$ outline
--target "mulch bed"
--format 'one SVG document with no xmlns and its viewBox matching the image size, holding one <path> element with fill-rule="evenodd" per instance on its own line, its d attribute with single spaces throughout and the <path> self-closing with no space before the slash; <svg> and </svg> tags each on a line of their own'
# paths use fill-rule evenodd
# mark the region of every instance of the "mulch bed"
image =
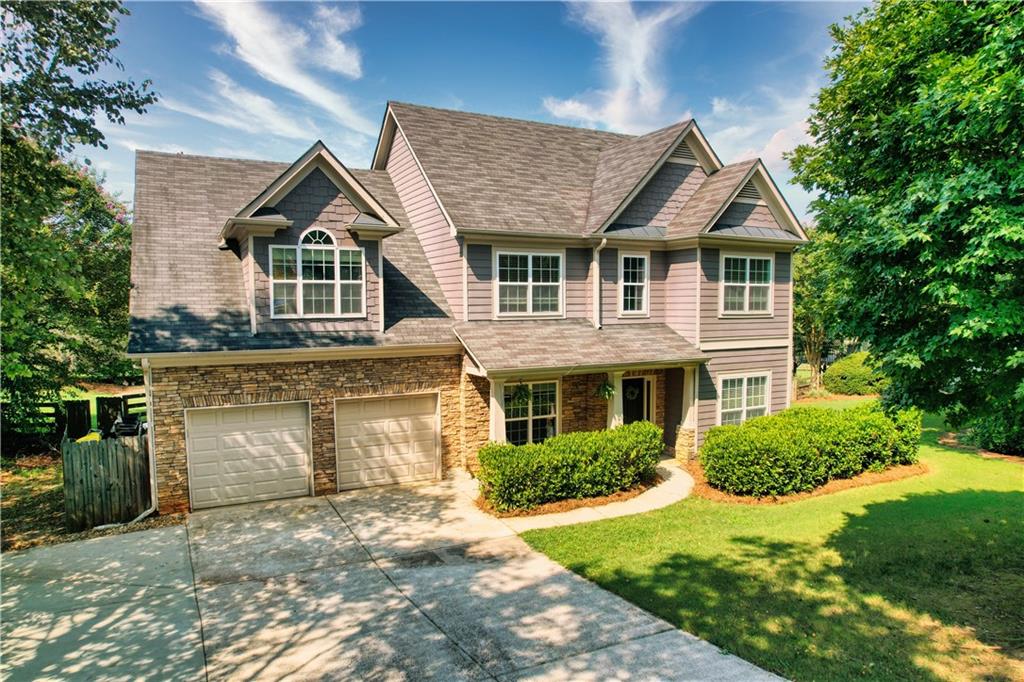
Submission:
<svg viewBox="0 0 1024 682">
<path fill-rule="evenodd" d="M 975 451 L 980 456 L 987 459 L 996 459 L 1013 463 L 1024 466 L 1024 456 L 1010 455 L 977 448 L 961 443 L 958 438 L 958 434 L 951 432 L 946 432 L 938 438 L 938 443 L 945 446 L 966 450 Z"/>
<path fill-rule="evenodd" d="M 658 474 L 652 481 L 639 484 L 631 488 L 605 496 L 591 498 L 563 500 L 543 504 L 528 510 L 516 510 L 505 512 L 499 512 L 482 496 L 477 497 L 476 504 L 481 510 L 493 516 L 500 518 L 534 516 L 564 512 L 583 507 L 596 507 L 633 498 L 662 482 L 663 478 Z"/>
<path fill-rule="evenodd" d="M 708 484 L 699 460 L 680 462 L 681 467 L 694 478 L 695 483 L 691 494 L 711 501 L 753 505 L 770 505 L 785 504 L 814 497 L 826 495 L 845 490 L 899 480 L 925 474 L 930 470 L 924 463 L 895 466 L 880 472 L 864 472 L 852 478 L 833 480 L 814 490 L 782 496 L 755 497 L 735 495 L 715 489 Z"/>
</svg>

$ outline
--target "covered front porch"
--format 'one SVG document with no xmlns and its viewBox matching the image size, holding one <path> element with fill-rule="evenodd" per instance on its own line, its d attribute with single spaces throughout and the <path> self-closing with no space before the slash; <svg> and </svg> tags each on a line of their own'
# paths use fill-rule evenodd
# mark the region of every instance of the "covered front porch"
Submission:
<svg viewBox="0 0 1024 682">
<path fill-rule="evenodd" d="M 707 359 L 691 344 L 664 324 L 638 324 L 596 329 L 586 320 L 509 321 L 505 322 L 470 322 L 455 328 L 466 349 L 464 392 L 466 466 L 475 469 L 475 453 L 485 442 L 536 443 L 558 433 L 606 429 L 644 419 L 664 429 L 667 451 L 686 458 L 693 453 L 697 423 L 696 397 L 697 369 Z"/>
</svg>

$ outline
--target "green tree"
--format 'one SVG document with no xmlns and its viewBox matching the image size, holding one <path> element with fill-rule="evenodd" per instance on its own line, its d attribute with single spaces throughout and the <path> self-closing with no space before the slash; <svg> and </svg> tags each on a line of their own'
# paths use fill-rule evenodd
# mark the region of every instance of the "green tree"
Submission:
<svg viewBox="0 0 1024 682">
<path fill-rule="evenodd" d="M 106 145 L 96 123 L 100 114 L 113 123 L 123 123 L 123 110 L 141 113 L 156 99 L 149 81 L 105 80 L 98 75 L 102 69 L 123 69 L 113 55 L 119 41 L 114 37 L 120 16 L 128 13 L 119 2 L 2 2 L 3 43 L 0 52 L 2 135 L 0 174 L 3 192 L 0 250 L 0 284 L 2 291 L 3 394 L 10 404 L 3 418 L 16 425 L 32 401 L 54 398 L 62 387 L 92 372 L 123 372 L 127 329 L 128 257 L 130 234 L 123 206 L 104 193 L 95 175 L 64 157 L 78 145 Z"/>
<path fill-rule="evenodd" d="M 842 284 L 832 250 L 835 244 L 833 235 L 815 230 L 808 230 L 810 242 L 797 250 L 794 255 L 793 275 L 794 279 L 793 315 L 795 342 L 799 343 L 807 362 L 811 367 L 811 391 L 822 390 L 822 360 L 836 341 L 838 302 Z"/>
<path fill-rule="evenodd" d="M 799 182 L 820 196 L 812 205 L 819 231 L 834 236 L 840 277 L 851 286 L 839 296 L 842 332 L 866 341 L 892 381 L 888 400 L 944 411 L 956 424 L 994 413 L 1003 414 L 1024 447 L 1024 6 L 1016 2 L 883 2 L 875 4 L 830 30 L 836 44 L 825 63 L 831 80 L 817 95 L 809 122 L 814 143 L 798 147 L 789 160 Z"/>
</svg>

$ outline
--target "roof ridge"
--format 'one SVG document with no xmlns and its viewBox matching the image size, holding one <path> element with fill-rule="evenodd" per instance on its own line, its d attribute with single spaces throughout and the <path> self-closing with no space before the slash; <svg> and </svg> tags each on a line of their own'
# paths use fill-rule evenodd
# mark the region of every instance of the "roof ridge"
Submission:
<svg viewBox="0 0 1024 682">
<path fill-rule="evenodd" d="M 136 154 L 140 154 L 165 157 L 226 161 L 267 164 L 270 165 L 292 165 L 296 160 L 286 161 L 225 156 L 208 155 L 177 152 L 167 152 L 155 150 L 135 149 Z M 385 172 L 369 168 L 352 167 L 345 164 L 345 168 L 350 171 L 367 172 L 373 173 L 378 172 Z"/>
<path fill-rule="evenodd" d="M 448 113 L 454 113 L 500 121 L 506 121 L 585 132 L 592 132 L 620 138 L 624 141 L 638 137 L 630 134 L 592 128 L 520 118 L 477 112 L 419 104 L 394 100 L 389 100 L 387 104 L 405 106 L 420 109 L 425 109 Z"/>
</svg>

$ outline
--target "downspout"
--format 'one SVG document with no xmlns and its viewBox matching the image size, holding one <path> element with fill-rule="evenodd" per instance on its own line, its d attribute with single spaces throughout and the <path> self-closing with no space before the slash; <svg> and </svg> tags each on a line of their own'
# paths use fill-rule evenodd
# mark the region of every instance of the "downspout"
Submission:
<svg viewBox="0 0 1024 682">
<path fill-rule="evenodd" d="M 149 462 L 151 499 L 150 506 L 129 522 L 105 524 L 90 530 L 100 530 L 123 526 L 131 525 L 140 521 L 154 513 L 157 507 L 156 468 L 153 428 L 152 387 L 152 372 L 148 359 L 143 358 L 141 362 L 144 375 L 144 382 L 146 402 L 147 426 L 146 439 Z"/>
<path fill-rule="evenodd" d="M 592 286 L 593 310 L 593 324 L 596 329 L 600 329 L 602 325 L 601 296 L 601 273 L 600 256 L 601 252 L 606 246 L 608 241 L 607 238 L 602 238 L 601 242 L 594 250 L 594 266 L 595 274 Z"/>
</svg>

